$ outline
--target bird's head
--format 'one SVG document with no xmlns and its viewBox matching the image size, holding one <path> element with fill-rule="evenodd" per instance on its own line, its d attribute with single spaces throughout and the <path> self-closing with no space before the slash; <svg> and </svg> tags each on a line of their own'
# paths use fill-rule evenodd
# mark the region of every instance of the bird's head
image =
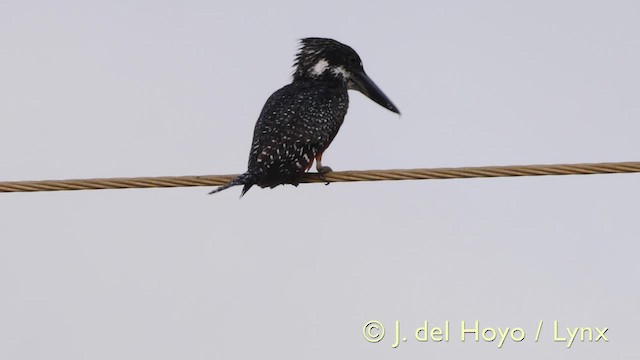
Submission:
<svg viewBox="0 0 640 360">
<path fill-rule="evenodd" d="M 350 89 L 359 91 L 380 105 L 396 113 L 401 113 L 391 101 L 365 73 L 362 62 L 358 54 L 350 47 L 334 40 L 323 38 L 306 38 L 301 40 L 301 46 L 296 58 L 294 80 L 310 79 L 322 81 L 341 81 Z"/>
</svg>

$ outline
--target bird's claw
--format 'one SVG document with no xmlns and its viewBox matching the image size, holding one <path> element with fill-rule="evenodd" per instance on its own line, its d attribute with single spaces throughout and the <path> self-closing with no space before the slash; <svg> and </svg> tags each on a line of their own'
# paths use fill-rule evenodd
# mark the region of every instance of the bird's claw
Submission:
<svg viewBox="0 0 640 360">
<path fill-rule="evenodd" d="M 322 166 L 318 168 L 317 169 L 318 173 L 322 174 L 323 175 L 325 174 L 334 171 L 328 166 Z"/>
<path fill-rule="evenodd" d="M 325 175 L 326 174 L 333 171 L 329 166 L 322 166 L 317 168 L 318 174 L 321 180 L 325 182 L 325 185 L 329 185 L 330 183 L 330 182 L 326 180 Z"/>
</svg>

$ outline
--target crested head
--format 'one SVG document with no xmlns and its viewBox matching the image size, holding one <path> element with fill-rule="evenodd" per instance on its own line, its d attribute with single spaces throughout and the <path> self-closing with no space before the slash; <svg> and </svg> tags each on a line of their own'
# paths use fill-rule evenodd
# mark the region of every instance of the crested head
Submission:
<svg viewBox="0 0 640 360">
<path fill-rule="evenodd" d="M 312 79 L 321 79 L 319 78 L 342 80 L 346 83 L 349 82 L 350 74 L 357 71 L 364 71 L 362 67 L 362 63 L 357 53 L 350 47 L 335 40 L 324 38 L 305 38 L 301 40 L 301 46 L 296 56 L 294 78 L 294 80 L 307 78 Z"/>
<path fill-rule="evenodd" d="M 307 80 L 316 81 L 320 84 L 340 84 L 351 90 L 357 90 L 377 103 L 390 110 L 399 114 L 399 110 L 368 76 L 365 72 L 359 55 L 350 47 L 332 39 L 322 38 L 306 38 L 301 40 L 301 46 L 297 54 L 295 64 L 296 69 L 293 75 L 293 82 Z"/>
</svg>

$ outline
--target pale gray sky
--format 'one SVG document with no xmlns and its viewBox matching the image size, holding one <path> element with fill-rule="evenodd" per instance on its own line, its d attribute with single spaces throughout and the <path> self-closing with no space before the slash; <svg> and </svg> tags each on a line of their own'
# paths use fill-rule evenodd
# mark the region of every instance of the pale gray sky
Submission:
<svg viewBox="0 0 640 360">
<path fill-rule="evenodd" d="M 640 174 L 398 182 L 287 186 L 271 190 L 253 189 L 240 201 L 238 187 L 209 197 L 207 188 L 0 194 L 0 359 L 236 359 L 262 357 L 321 359 L 333 358 L 400 359 L 430 358 L 527 359 L 631 359 L 639 353 L 636 324 L 640 321 L 640 268 L 637 230 Z M 633 1 L 424 1 L 403 2 L 327 1 L 216 2 L 198 1 L 5 1 L 0 2 L 0 180 L 20 180 L 136 176 L 225 174 L 244 172 L 255 119 L 269 94 L 289 82 L 298 38 L 310 36 L 332 37 L 353 47 L 362 57 L 366 71 L 403 112 L 400 118 L 355 92 L 345 123 L 323 162 L 337 170 L 640 160 L 640 36 L 640 3 Z M 460 321 L 495 328 L 523 328 L 526 339 L 516 342 L 460 341 Z M 570 348 L 553 340 L 553 320 L 558 320 L 562 337 L 566 327 L 607 328 L 608 342 L 574 342 Z M 450 342 L 416 342 L 413 332 L 427 320 L 435 327 L 450 321 Z M 361 327 L 371 319 L 386 324 L 386 337 L 374 345 L 364 340 Z M 395 320 L 408 341 L 393 349 Z M 540 320 L 544 322 L 538 343 L 533 340 Z"/>
</svg>

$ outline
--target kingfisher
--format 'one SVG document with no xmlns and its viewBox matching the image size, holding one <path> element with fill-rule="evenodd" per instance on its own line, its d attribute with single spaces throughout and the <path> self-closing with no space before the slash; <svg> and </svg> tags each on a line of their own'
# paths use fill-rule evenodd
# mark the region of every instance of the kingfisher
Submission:
<svg viewBox="0 0 640 360">
<path fill-rule="evenodd" d="M 348 90 L 357 90 L 381 106 L 395 113 L 400 114 L 399 110 L 365 72 L 360 57 L 352 48 L 333 39 L 312 37 L 300 39 L 300 47 L 294 63 L 295 69 L 292 82 L 273 93 L 266 102 L 255 125 L 248 163 L 247 171 L 225 184 L 210 192 L 212 194 L 237 185 L 243 185 L 241 197 L 254 185 L 272 188 L 282 184 L 297 184 L 305 172 L 310 169 L 315 161 L 316 169 L 321 176 L 333 170 L 322 164 L 322 156 L 337 134 L 344 120 L 349 104 Z"/>
</svg>

